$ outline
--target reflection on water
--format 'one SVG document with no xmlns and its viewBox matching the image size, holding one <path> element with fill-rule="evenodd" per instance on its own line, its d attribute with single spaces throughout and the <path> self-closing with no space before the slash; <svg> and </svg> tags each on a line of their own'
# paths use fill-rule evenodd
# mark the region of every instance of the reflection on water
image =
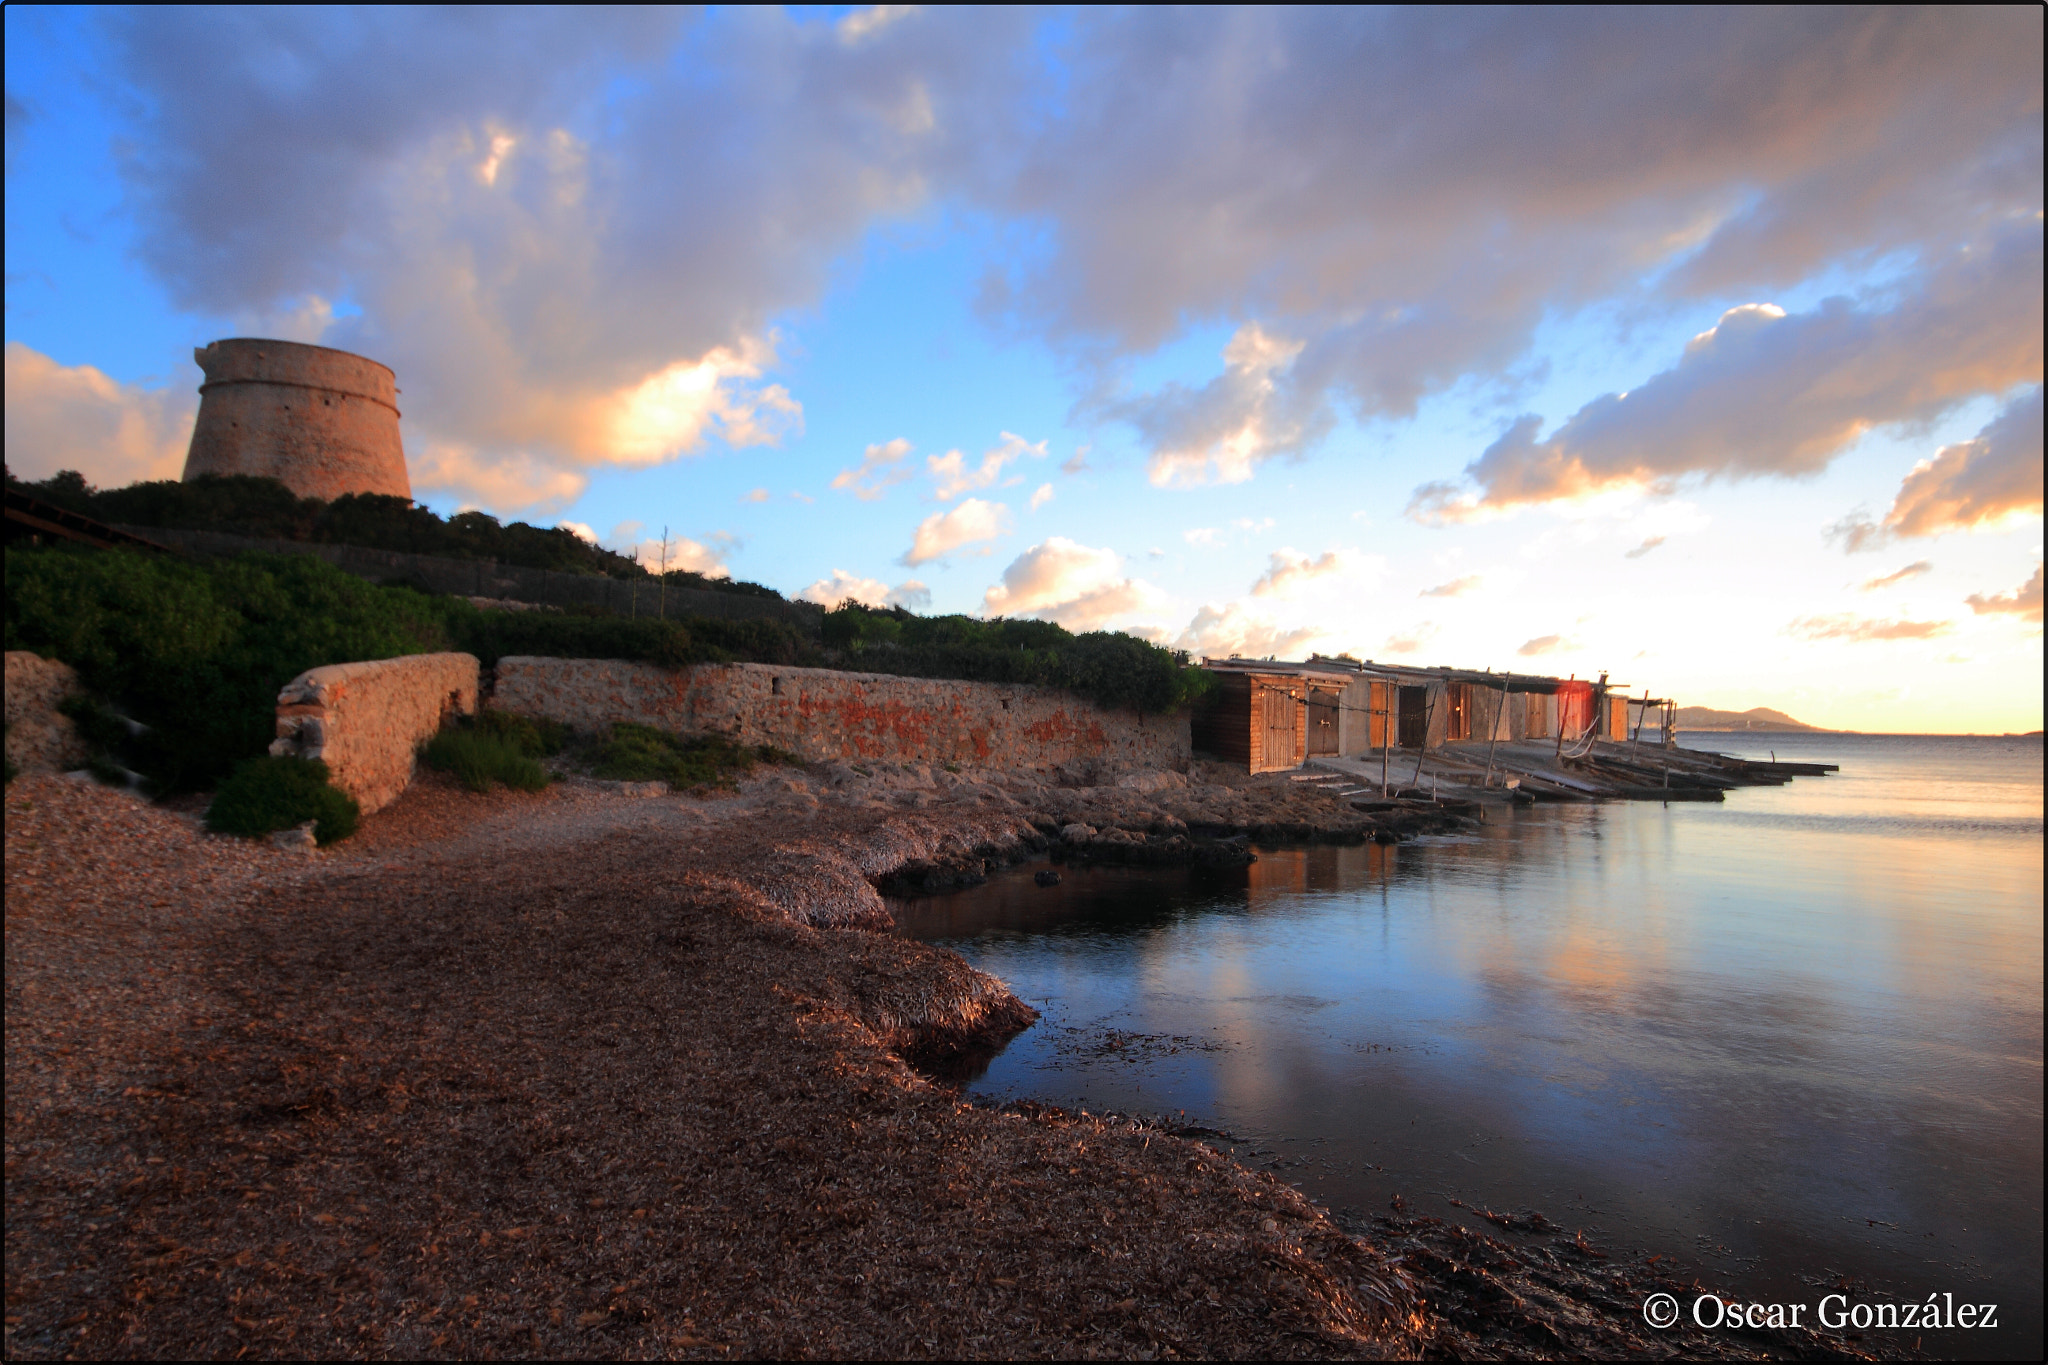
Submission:
<svg viewBox="0 0 2048 1365">
<path fill-rule="evenodd" d="M 1046 1012 L 972 1088 L 1095 1108 L 1177 1111 L 1272 1148 L 1286 1177 L 1335 1207 L 1380 1208 L 1397 1192 L 1420 1212 L 1455 1215 L 1443 1195 L 1477 1205 L 1532 1207 L 1621 1247 L 1681 1253 L 1714 1281 L 1775 1301 L 1815 1301 L 1815 1280 L 1849 1273 L 1902 1294 L 1965 1293 L 2007 1305 L 1997 1338 L 1971 1344 L 2001 1354 L 2039 1354 L 2042 1268 L 2042 743 L 2032 740 L 1824 736 L 1694 736 L 1694 747 L 1843 765 L 1841 775 L 1731 794 L 1727 804 L 1544 806 L 1497 815 L 1483 831 L 1393 847 L 1274 849 L 1239 871 L 1068 870 L 1060 887 L 1036 888 L 1026 868 L 968 893 L 898 906 L 903 932 L 951 945 Z"/>
</svg>

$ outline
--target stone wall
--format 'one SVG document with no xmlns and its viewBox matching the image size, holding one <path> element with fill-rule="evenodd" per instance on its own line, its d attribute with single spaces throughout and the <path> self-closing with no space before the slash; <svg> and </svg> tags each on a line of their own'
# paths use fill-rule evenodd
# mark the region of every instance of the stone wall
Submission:
<svg viewBox="0 0 2048 1365">
<path fill-rule="evenodd" d="M 7 651 L 4 662 L 5 757 L 19 771 L 67 771 L 85 763 L 88 751 L 72 720 L 55 709 L 59 702 L 79 691 L 76 672 L 66 664 L 26 651 Z"/>
<path fill-rule="evenodd" d="M 624 720 L 676 732 L 723 731 L 742 743 L 774 745 L 813 760 L 927 762 L 1048 771 L 1078 765 L 1103 773 L 1186 768 L 1190 755 L 1189 718 L 1101 708 L 1062 690 L 749 664 L 703 665 L 677 670 L 627 662 L 510 656 L 499 660 L 491 705 L 508 711 L 552 719 L 584 731 Z"/>
<path fill-rule="evenodd" d="M 320 667 L 301 674 L 280 692 L 277 710 L 277 739 L 271 747 L 272 754 L 322 759 L 329 765 L 331 782 L 357 799 L 366 814 L 393 802 L 412 778 L 418 745 L 438 731 L 449 713 L 473 714 L 477 703 L 479 660 L 465 653 L 439 653 Z"/>
</svg>

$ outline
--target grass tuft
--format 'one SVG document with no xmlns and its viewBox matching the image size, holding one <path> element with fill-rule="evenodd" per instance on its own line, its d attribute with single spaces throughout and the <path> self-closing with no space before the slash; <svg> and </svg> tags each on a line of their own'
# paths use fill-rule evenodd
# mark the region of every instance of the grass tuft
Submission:
<svg viewBox="0 0 2048 1365">
<path fill-rule="evenodd" d="M 768 746 L 746 746 L 716 732 L 683 737 L 651 727 L 628 723 L 616 723 L 600 743 L 593 768 L 595 777 L 629 781 L 663 780 L 678 788 L 733 787 L 736 778 L 763 763 L 786 763 L 796 761 L 794 756 Z"/>
</svg>

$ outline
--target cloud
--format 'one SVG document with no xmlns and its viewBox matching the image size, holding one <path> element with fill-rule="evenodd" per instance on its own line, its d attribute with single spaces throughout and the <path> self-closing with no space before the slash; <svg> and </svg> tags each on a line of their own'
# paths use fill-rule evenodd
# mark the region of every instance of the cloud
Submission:
<svg viewBox="0 0 2048 1365">
<path fill-rule="evenodd" d="M 1643 291 L 1661 300 L 1723 295 L 1804 280 L 1830 264 L 1914 250 L 2039 203 L 2039 16 L 1977 14 L 1951 29 L 1926 12 L 1665 13 L 1279 12 L 1089 14 L 1076 23 L 1060 117 L 1032 148 L 1010 201 L 1050 228 L 1058 250 L 990 291 L 1003 309 L 1104 349 L 1149 353 L 1196 320 L 1249 322 L 1301 349 L 1256 398 L 1278 440 L 1231 451 L 1221 439 L 1259 409 L 1229 368 L 1209 390 L 1162 389 L 1121 404 L 1153 447 L 1155 477 L 1233 477 L 1335 407 L 1398 419 L 1468 375 L 1498 376 L 1522 361 L 1542 320 L 1604 298 Z"/>
<path fill-rule="evenodd" d="M 1631 390 L 1589 402 L 1551 435 L 1538 439 L 1542 418 L 1523 415 L 1465 471 L 1470 488 L 1440 481 L 1417 488 L 1407 514 L 1427 524 L 1468 520 L 1481 511 L 1590 496 L 1617 488 L 1669 490 L 1682 478 L 1815 475 L 1872 427 L 1927 423 L 1972 397 L 2039 380 L 2042 368 L 2042 243 L 2038 221 L 2002 224 L 1979 242 L 1957 248 L 1895 300 L 1832 298 L 1799 315 L 1766 303 L 1737 306 L 1689 343 L 1678 363 Z M 2039 505 L 2039 390 L 2034 391 L 2034 504 Z M 2024 491 L 1999 483 L 2000 504 Z"/>
<path fill-rule="evenodd" d="M 912 547 L 900 561 L 911 568 L 942 557 L 967 545 L 995 539 L 1010 531 L 1010 512 L 1006 506 L 969 498 L 948 512 L 927 517 L 917 528 Z"/>
<path fill-rule="evenodd" d="M 872 226 L 923 203 L 951 138 L 932 113 L 1003 89 L 1002 63 L 1029 20 L 997 15 L 980 45 L 948 17 L 898 19 L 842 44 L 831 27 L 776 14 L 434 12 L 277 11 L 209 24 L 175 11 L 138 11 L 112 21 L 120 72 L 141 107 L 120 160 L 143 259 L 184 309 L 235 318 L 310 294 L 351 301 L 361 312 L 333 320 L 319 340 L 392 364 L 404 393 L 408 432 L 420 441 L 569 470 L 670 460 L 715 440 L 738 447 L 776 442 L 800 425 L 800 400 L 766 378 L 777 349 L 767 319 L 818 300 L 833 260 Z"/>
<path fill-rule="evenodd" d="M 1041 485 L 1032 495 L 1029 501 L 1029 509 L 1034 512 L 1038 510 L 1044 505 L 1054 499 L 1055 492 L 1052 484 L 1047 483 Z"/>
<path fill-rule="evenodd" d="M 986 591 L 983 608 L 990 616 L 1031 616 L 1055 622 L 1075 631 L 1099 630 L 1117 618 L 1155 609 L 1164 603 L 1163 595 L 1150 585 L 1123 575 L 1121 557 L 1114 550 L 1089 548 L 1062 537 L 1052 537 L 1020 554 L 1004 571 L 1001 582 Z"/>
<path fill-rule="evenodd" d="M 766 488 L 757 488 L 742 496 L 741 501 L 749 503 L 766 503 L 772 499 L 772 495 Z"/>
<path fill-rule="evenodd" d="M 1399 656 L 1412 655 L 1417 653 L 1440 633 L 1439 628 L 1432 622 L 1421 622 L 1405 631 L 1389 637 L 1382 647 L 1383 653 Z"/>
<path fill-rule="evenodd" d="M 1947 634 L 1953 629 L 1951 623 L 1906 620 L 1902 619 L 1887 621 L 1842 614 L 1802 618 L 1794 621 L 1786 628 L 1788 634 L 1809 640 L 1887 641 L 1931 638 Z"/>
<path fill-rule="evenodd" d="M 927 466 L 934 483 L 934 497 L 939 501 L 949 501 L 962 493 L 980 490 L 995 484 L 1005 465 L 1025 455 L 1045 458 L 1047 442 L 1031 443 L 1009 432 L 1002 432 L 1000 445 L 987 450 L 977 468 L 965 468 L 965 458 L 959 450 L 952 450 L 942 456 L 928 457 Z"/>
<path fill-rule="evenodd" d="M 587 475 L 524 452 L 503 451 L 488 455 L 454 442 L 435 442 L 422 447 L 413 446 L 409 462 L 414 495 L 439 491 L 469 505 L 510 510 L 555 511 L 579 499 L 589 482 Z"/>
<path fill-rule="evenodd" d="M 1639 559 L 1666 542 L 1666 536 L 1656 535 L 1647 538 L 1635 548 L 1626 552 L 1624 557 L 1628 559 Z"/>
<path fill-rule="evenodd" d="M 1298 658 L 1326 637 L 1319 627 L 1283 627 L 1268 616 L 1251 611 L 1241 604 L 1231 603 L 1220 607 L 1212 604 L 1201 607 L 1184 630 L 1171 643 L 1199 657 Z"/>
<path fill-rule="evenodd" d="M 64 469 L 76 470 L 97 486 L 118 486 L 139 480 L 177 479 L 181 476 L 197 409 L 197 394 L 190 390 L 156 390 L 120 383 L 93 366 L 67 367 L 19 342 L 7 342 L 4 351 L 5 447 L 8 469 L 18 478 L 36 482 Z"/>
<path fill-rule="evenodd" d="M 668 536 L 665 552 L 661 538 L 645 539 L 622 546 L 618 551 L 639 563 L 650 573 L 661 573 L 664 563 L 669 572 L 685 571 L 697 573 L 709 578 L 726 578 L 731 576 L 726 560 L 739 546 L 738 538 L 715 532 L 702 541 L 675 535 Z"/>
<path fill-rule="evenodd" d="M 892 588 L 878 580 L 858 577 L 836 567 L 829 578 L 816 581 L 795 595 L 797 599 L 833 608 L 849 600 L 877 609 L 898 606 L 914 610 L 929 606 L 930 593 L 926 585 L 914 578 Z"/>
<path fill-rule="evenodd" d="M 1352 567 L 1352 560 L 1343 552 L 1333 549 L 1313 559 L 1289 548 L 1283 548 L 1270 554 L 1268 570 L 1252 584 L 1251 593 L 1255 596 L 1286 596 L 1313 581 L 1341 573 Z"/>
<path fill-rule="evenodd" d="M 2038 384 L 2010 404 L 1971 440 L 1941 448 L 1933 460 L 1920 464 L 1906 477 L 1885 522 L 1885 530 L 1900 536 L 1927 536 L 1994 523 L 2015 514 L 2040 514 L 2043 506 L 2043 389 Z"/>
<path fill-rule="evenodd" d="M 1457 597 L 1471 592 L 1482 586 L 1483 577 L 1475 574 L 1461 577 L 1439 585 L 1422 590 L 1418 595 L 1424 597 Z"/>
<path fill-rule="evenodd" d="M 2040 622 L 2043 618 L 2044 601 L 2043 568 L 2039 564 L 2027 582 L 2012 592 L 2000 595 L 1972 595 L 1965 600 L 1977 614 L 2014 614 L 2025 620 Z"/>
<path fill-rule="evenodd" d="M 1212 548 L 1222 545 L 1222 534 L 1217 528 L 1198 527 L 1183 531 L 1183 539 L 1190 545 L 1203 548 Z"/>
<path fill-rule="evenodd" d="M 1910 297 L 1960 244 L 2041 204 L 2041 16 L 2030 8 L 1534 11 L 1335 9 L 861 11 L 832 24 L 777 9 L 679 12 L 438 9 L 199 11 L 144 6 L 108 19 L 135 109 L 119 161 L 143 259 L 182 309 L 239 318 L 313 296 L 357 305 L 319 338 L 395 365 L 419 439 L 574 470 L 676 457 L 698 442 L 762 440 L 799 417 L 798 396 L 774 389 L 770 322 L 818 303 L 838 262 L 880 226 L 940 207 L 1028 228 L 1031 249 L 994 262 L 979 307 L 1072 360 L 1090 407 L 1134 423 L 1158 481 L 1232 480 L 1321 438 L 1337 414 L 1403 419 L 1430 395 L 1519 373 L 1542 324 L 1620 299 L 1658 310 L 1705 298 L 1769 299 L 1834 267 L 1896 261 Z M 1221 327 L 1232 333 L 1219 373 L 1201 384 L 1126 393 L 1117 381 L 1178 337 Z M 1673 473 L 1653 447 L 1579 428 L 1568 451 L 1592 478 Z M 1801 392 L 1824 411 L 1780 439 L 1798 450 L 1844 420 L 1822 383 Z M 1997 345 L 1996 317 L 1957 315 L 1959 354 Z M 2040 290 L 2011 282 L 2012 307 L 2038 315 Z M 1934 372 L 1946 364 L 1924 334 L 1915 358 Z M 1515 497 L 1510 469 L 1476 496 Z"/>
<path fill-rule="evenodd" d="M 1154 486 L 1186 486 L 1209 482 L 1236 483 L 1249 480 L 1258 464 L 1276 455 L 1297 453 L 1328 432 L 1333 418 L 1316 403 L 1303 410 L 1282 381 L 1304 344 L 1271 334 L 1254 322 L 1241 326 L 1223 351 L 1224 373 L 1197 390 L 1173 383 L 1151 394 L 1106 405 L 1105 415 L 1131 422 L 1152 451 L 1147 472 Z"/>
<path fill-rule="evenodd" d="M 593 545 L 598 544 L 598 538 L 594 530 L 587 524 L 564 519 L 556 522 L 557 528 L 568 530 L 582 540 Z"/>
<path fill-rule="evenodd" d="M 1059 466 L 1060 472 L 1069 475 L 1076 475 L 1090 469 L 1086 458 L 1092 447 L 1087 444 L 1077 448 L 1074 454 Z"/>
<path fill-rule="evenodd" d="M 859 466 L 843 470 L 830 482 L 833 490 L 850 491 L 861 501 L 873 501 L 883 496 L 887 488 L 912 477 L 912 471 L 901 464 L 914 447 L 907 439 L 897 438 L 884 443 L 867 445 Z"/>
<path fill-rule="evenodd" d="M 1537 657 L 1578 648 L 1575 642 L 1557 633 L 1533 638 L 1523 643 L 1517 650 L 1518 657 Z"/>
<path fill-rule="evenodd" d="M 1918 576 L 1931 572 L 1934 566 L 1931 561 L 1920 560 L 1906 566 L 1890 574 L 1872 578 L 1861 584 L 1861 590 L 1866 592 L 1892 586 Z"/>
</svg>

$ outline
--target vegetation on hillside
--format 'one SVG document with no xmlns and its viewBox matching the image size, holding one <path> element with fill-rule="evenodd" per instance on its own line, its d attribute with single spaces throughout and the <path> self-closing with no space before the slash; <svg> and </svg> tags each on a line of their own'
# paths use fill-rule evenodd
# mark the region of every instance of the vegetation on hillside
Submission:
<svg viewBox="0 0 2048 1365">
<path fill-rule="evenodd" d="M 189 481 L 142 482 L 115 489 L 96 489 L 75 471 L 63 471 L 39 483 L 9 482 L 34 496 L 109 524 L 219 532 L 256 538 L 350 546 L 618 578 L 658 578 L 632 558 L 592 544 L 567 529 L 501 522 L 481 511 L 461 512 L 444 519 L 429 509 L 396 496 L 348 494 L 331 501 L 298 497 L 276 479 L 242 476 L 205 476 Z M 672 569 L 666 577 L 671 586 L 779 598 L 771 588 Z"/>
<path fill-rule="evenodd" d="M 625 659 L 674 668 L 698 663 L 753 662 L 1061 688 L 1100 704 L 1155 713 L 1174 712 L 1200 699 L 1209 677 L 1175 654 L 1127 635 L 1104 631 L 1075 635 L 1052 623 L 874 611 L 851 603 L 826 615 L 822 641 L 784 620 L 632 619 L 595 612 L 484 610 L 461 597 L 428 595 L 406 586 L 371 584 L 316 557 L 249 553 L 229 558 L 184 557 L 147 551 L 17 543 L 6 548 L 5 648 L 30 650 L 73 665 L 104 717 L 91 736 L 105 758 L 143 775 L 157 794 L 212 789 L 245 761 L 262 755 L 273 737 L 276 696 L 285 683 L 310 667 L 452 649 L 474 653 L 487 668 L 506 655 Z M 440 756 L 471 779 L 527 785 L 532 773 L 503 736 Z M 701 755 L 676 758 L 694 773 Z"/>
</svg>

